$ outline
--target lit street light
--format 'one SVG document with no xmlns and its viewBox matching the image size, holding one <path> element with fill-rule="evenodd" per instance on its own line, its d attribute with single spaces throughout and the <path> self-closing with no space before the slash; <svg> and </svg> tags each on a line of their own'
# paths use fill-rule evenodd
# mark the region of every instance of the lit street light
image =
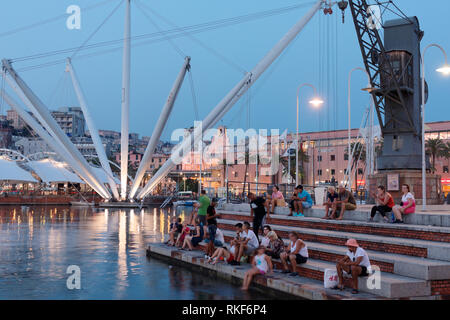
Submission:
<svg viewBox="0 0 450 320">
<path fill-rule="evenodd" d="M 450 67 L 448 64 L 448 59 L 447 54 L 443 47 L 437 44 L 429 44 L 424 50 L 421 56 L 421 64 L 422 72 L 421 79 L 422 87 L 421 85 L 422 93 L 422 103 L 421 107 L 422 119 L 422 210 L 426 212 L 426 201 L 427 203 L 426 194 L 426 150 L 425 146 L 426 142 L 425 135 L 425 103 L 426 105 L 425 96 L 425 54 L 429 48 L 434 47 L 440 49 L 444 56 L 445 60 L 445 65 L 435 71 L 443 74 L 447 76 L 450 75 Z"/>
<path fill-rule="evenodd" d="M 296 179 L 295 177 L 296 185 L 296 186 L 299 185 L 298 176 L 300 175 L 298 174 L 299 162 L 298 155 L 300 146 L 299 131 L 299 99 L 300 89 L 306 86 L 307 86 L 311 87 L 314 91 L 314 98 L 309 101 L 310 104 L 316 108 L 319 108 L 322 104 L 323 106 L 324 101 L 317 96 L 317 92 L 316 88 L 312 85 L 307 83 L 303 84 L 301 84 L 297 89 L 297 117 L 296 138 L 296 167 L 295 171 Z M 290 152 L 289 150 L 289 164 L 290 162 Z M 290 171 L 289 174 L 290 176 Z"/>
</svg>

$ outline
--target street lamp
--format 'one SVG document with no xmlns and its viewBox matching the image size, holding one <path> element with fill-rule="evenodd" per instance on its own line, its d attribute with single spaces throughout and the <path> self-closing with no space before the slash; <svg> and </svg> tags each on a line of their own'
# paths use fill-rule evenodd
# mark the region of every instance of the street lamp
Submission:
<svg viewBox="0 0 450 320">
<path fill-rule="evenodd" d="M 360 67 L 357 67 L 352 69 L 349 73 L 348 80 L 348 153 L 349 153 L 348 157 L 348 161 L 347 172 L 350 189 L 350 191 L 352 187 L 351 168 L 351 80 L 352 76 L 355 71 L 361 71 L 365 73 L 368 79 L 368 88 L 363 89 L 361 90 L 370 92 L 371 88 L 371 83 L 370 76 L 366 70 Z"/>
<path fill-rule="evenodd" d="M 426 165 L 425 142 L 425 103 L 426 105 L 425 98 L 425 64 L 424 60 L 426 52 L 429 48 L 434 47 L 440 49 L 444 56 L 445 60 L 445 65 L 435 71 L 443 74 L 447 76 L 450 75 L 450 67 L 448 64 L 448 59 L 447 54 L 443 47 L 437 44 L 429 44 L 424 50 L 421 56 L 421 66 L 422 70 L 421 79 L 422 87 L 421 85 L 422 93 L 422 103 L 421 107 L 422 119 L 422 210 L 426 212 Z"/>
<path fill-rule="evenodd" d="M 306 83 L 300 85 L 297 89 L 297 117 L 296 138 L 296 168 L 295 173 L 296 177 L 295 182 L 296 180 L 296 186 L 299 185 L 298 176 L 298 172 L 299 162 L 298 155 L 300 146 L 299 131 L 299 99 L 300 89 L 306 86 L 311 87 L 314 91 L 314 98 L 309 101 L 310 104 L 316 108 L 319 108 L 322 104 L 323 106 L 324 101 L 317 96 L 317 90 L 312 84 Z M 290 162 L 290 148 L 289 150 L 289 164 Z"/>
</svg>

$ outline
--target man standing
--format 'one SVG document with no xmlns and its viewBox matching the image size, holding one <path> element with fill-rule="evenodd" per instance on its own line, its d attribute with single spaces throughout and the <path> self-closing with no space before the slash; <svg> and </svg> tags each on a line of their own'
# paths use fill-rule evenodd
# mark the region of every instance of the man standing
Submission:
<svg viewBox="0 0 450 320">
<path fill-rule="evenodd" d="M 207 248 L 207 255 L 208 257 L 213 256 L 216 237 L 217 227 L 217 218 L 221 217 L 216 213 L 216 212 L 215 208 L 217 204 L 217 199 L 212 199 L 211 204 L 207 209 L 207 215 L 206 219 L 207 219 L 209 240 Z"/>
<path fill-rule="evenodd" d="M 201 190 L 201 195 L 199 198 L 199 203 L 197 204 L 198 208 L 197 217 L 198 215 L 200 225 L 203 229 L 204 228 L 206 234 L 207 219 L 206 218 L 207 214 L 207 210 L 210 205 L 210 198 L 206 195 L 206 191 L 205 190 Z"/>
<path fill-rule="evenodd" d="M 263 234 L 263 221 L 266 215 L 265 204 L 265 199 L 261 197 L 256 197 L 254 193 L 249 193 L 248 197 L 250 200 L 251 216 L 253 219 L 253 230 L 259 241 L 259 229 Z"/>
</svg>

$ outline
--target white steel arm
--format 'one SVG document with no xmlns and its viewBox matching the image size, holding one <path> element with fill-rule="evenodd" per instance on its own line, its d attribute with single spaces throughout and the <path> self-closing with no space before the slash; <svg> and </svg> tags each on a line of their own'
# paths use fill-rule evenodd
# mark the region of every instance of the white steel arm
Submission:
<svg viewBox="0 0 450 320">
<path fill-rule="evenodd" d="M 149 167 L 156 146 L 161 136 L 165 126 L 171 113 L 186 74 L 190 67 L 190 57 L 186 57 L 185 61 L 169 95 L 167 100 L 162 110 L 147 147 L 136 174 L 135 179 L 130 191 L 129 198 L 132 199 L 135 195 L 148 167 Z"/>
<path fill-rule="evenodd" d="M 239 99 L 237 96 L 241 97 L 256 81 L 279 56 L 292 41 L 304 28 L 319 10 L 325 1 L 319 0 L 314 5 L 303 18 L 294 25 L 288 32 L 275 46 L 259 63 L 250 74 L 247 74 L 240 82 L 213 110 L 206 118 L 202 124 L 203 131 L 205 131 L 213 127 L 233 106 Z M 175 165 L 174 160 L 176 156 L 173 154 L 171 158 L 165 163 L 155 175 L 138 195 L 138 199 L 142 199 L 152 191 L 158 184 L 172 169 Z M 184 140 L 176 151 L 180 150 L 184 150 L 187 144 L 196 145 L 202 140 L 203 133 L 193 136 L 191 133 L 191 139 Z"/>
<path fill-rule="evenodd" d="M 67 67 L 66 71 L 70 73 L 74 89 L 76 94 L 81 108 L 85 117 L 88 128 L 98 156 L 98 158 L 108 178 L 108 182 L 110 186 L 115 199 L 118 200 L 120 199 L 116 182 L 114 181 L 112 172 L 99 134 L 87 105 L 85 98 L 79 83 L 78 78 L 75 71 L 72 65 L 70 57 L 67 61 Z"/>
<path fill-rule="evenodd" d="M 12 89 L 19 93 L 19 97 L 25 96 L 28 100 L 29 106 L 35 114 L 38 114 L 43 125 L 48 128 L 54 139 L 61 146 L 66 149 L 65 151 L 75 160 L 82 172 L 82 176 L 86 177 L 87 181 L 89 181 L 89 185 L 105 199 L 111 199 L 111 194 L 95 175 L 92 169 L 76 147 L 74 145 L 63 131 L 44 104 L 34 93 L 15 71 L 8 60 L 3 60 L 3 66 L 7 72 L 3 73 L 8 83 Z M 58 147 L 56 144 L 51 147 L 54 149 Z"/>
</svg>

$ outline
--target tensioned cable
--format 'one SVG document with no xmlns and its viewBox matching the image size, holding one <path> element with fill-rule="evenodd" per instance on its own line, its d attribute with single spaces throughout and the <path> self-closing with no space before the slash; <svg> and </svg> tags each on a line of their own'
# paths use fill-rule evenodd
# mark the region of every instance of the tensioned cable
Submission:
<svg viewBox="0 0 450 320">
<path fill-rule="evenodd" d="M 194 83 L 193 79 L 192 70 L 189 70 L 189 78 L 191 93 L 193 102 L 195 118 L 197 121 L 200 120 L 199 115 L 199 113 L 197 99 Z"/>
<path fill-rule="evenodd" d="M 246 70 L 233 61 L 224 56 L 214 49 L 208 46 L 203 42 L 188 32 L 183 32 L 185 36 L 186 36 L 199 45 L 227 64 L 228 64 L 237 70 L 241 73 L 246 74 L 247 72 Z M 164 22 L 172 27 L 179 28 L 177 25 L 157 12 L 153 9 L 144 4 L 141 5 L 151 12 L 160 19 L 164 21 Z M 140 0 L 135 0 L 138 1 Z"/>
<path fill-rule="evenodd" d="M 81 49 L 85 47 L 87 44 L 98 32 L 106 23 L 115 13 L 120 7 L 124 1 L 120 0 L 119 3 L 112 11 L 102 22 L 94 31 L 83 43 L 81 46 L 76 49 L 71 57 L 71 59 L 73 59 Z"/>
<path fill-rule="evenodd" d="M 130 39 L 134 41 L 143 39 L 159 37 L 172 34 L 186 33 L 189 29 L 196 33 L 208 31 L 232 25 L 239 24 L 280 14 L 304 7 L 312 3 L 304 4 L 276 9 L 240 16 L 203 23 L 174 29 L 131 37 Z M 74 51 L 78 49 L 78 47 L 73 48 L 63 49 L 12 59 L 11 62 L 18 62 L 44 58 L 56 55 L 66 54 Z M 106 41 L 85 46 L 83 50 L 91 49 L 106 46 L 111 46 L 121 42 L 125 39 L 121 38 L 121 39 Z"/>
<path fill-rule="evenodd" d="M 163 32 L 163 31 L 159 26 L 145 11 L 138 0 L 136 0 L 135 3 L 138 8 L 141 12 L 147 19 L 159 32 Z M 164 38 L 181 57 L 184 58 L 187 56 L 180 47 L 177 46 L 173 40 L 168 37 L 164 37 Z"/>
<path fill-rule="evenodd" d="M 14 34 L 37 27 L 57 21 L 61 19 L 65 19 L 67 18 L 67 14 L 62 14 L 39 22 L 38 22 L 22 27 L 21 27 L 4 32 L 0 33 L 0 37 L 8 36 Z M 81 11 L 86 12 L 104 5 L 113 1 L 115 0 L 107 0 L 100 3 L 90 6 L 83 8 L 81 8 Z"/>
</svg>

